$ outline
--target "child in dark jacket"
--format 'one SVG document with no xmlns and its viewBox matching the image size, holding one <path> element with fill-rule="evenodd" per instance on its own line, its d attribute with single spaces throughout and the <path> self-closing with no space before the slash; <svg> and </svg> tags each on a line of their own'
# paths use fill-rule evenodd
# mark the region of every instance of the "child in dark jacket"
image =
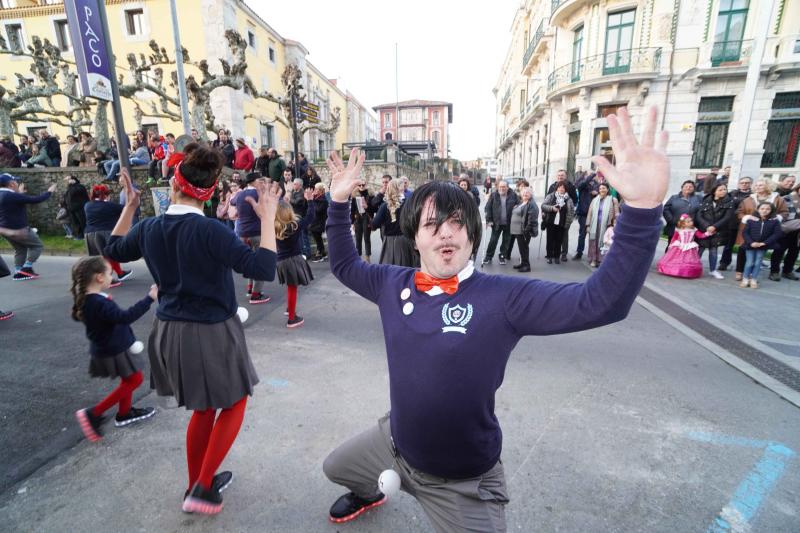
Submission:
<svg viewBox="0 0 800 533">
<path fill-rule="evenodd" d="M 743 230 L 744 244 L 746 259 L 742 280 L 740 284 L 741 288 L 749 287 L 754 289 L 758 287 L 757 279 L 760 272 L 761 264 L 764 255 L 767 250 L 774 247 L 783 235 L 779 220 L 775 216 L 775 207 L 769 202 L 762 202 L 758 205 L 757 212 L 760 218 L 750 217 L 747 221 Z"/>
<path fill-rule="evenodd" d="M 304 193 L 304 197 L 308 204 L 308 208 L 305 216 L 301 220 L 288 201 L 281 202 L 277 211 L 275 221 L 277 252 L 277 273 L 280 283 L 287 285 L 287 308 L 286 313 L 288 315 L 287 328 L 301 327 L 304 322 L 303 317 L 296 314 L 297 290 L 299 285 L 307 286 L 314 277 L 306 259 L 302 254 L 301 245 L 302 232 L 306 231 L 309 226 L 314 223 L 316 215 L 316 203 L 311 189 L 307 189 Z"/>
<path fill-rule="evenodd" d="M 103 291 L 109 288 L 112 280 L 112 270 L 110 264 L 101 256 L 89 256 L 77 261 L 72 270 L 72 292 L 74 299 L 72 318 L 85 324 L 87 337 L 90 341 L 91 360 L 88 371 L 92 377 L 121 378 L 121 384 L 103 400 L 94 406 L 77 411 L 76 416 L 84 434 L 90 441 L 95 442 L 102 438 L 101 426 L 104 421 L 103 413 L 114 405 L 119 405 L 114 424 L 119 428 L 150 417 L 155 413 L 154 407 L 140 408 L 132 407 L 132 393 L 144 381 L 141 370 L 143 364 L 141 343 L 136 342 L 130 324 L 145 314 L 157 298 L 158 288 L 153 284 L 147 296 L 127 310 L 120 309 Z"/>
</svg>

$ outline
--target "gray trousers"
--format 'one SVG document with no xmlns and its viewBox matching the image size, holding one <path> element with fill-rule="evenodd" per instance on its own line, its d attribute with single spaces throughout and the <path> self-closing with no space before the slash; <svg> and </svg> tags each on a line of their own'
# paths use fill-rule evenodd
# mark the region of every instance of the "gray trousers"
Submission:
<svg viewBox="0 0 800 533">
<path fill-rule="evenodd" d="M 260 236 L 255 236 L 251 237 L 247 237 L 246 240 L 250 247 L 252 251 L 257 251 L 260 246 Z M 251 279 L 250 281 L 253 287 L 252 290 L 253 293 L 261 293 L 263 288 L 264 280 L 259 280 Z"/>
<path fill-rule="evenodd" d="M 417 499 L 437 532 L 506 532 L 505 507 L 509 500 L 507 492 L 503 466 L 501 461 L 481 476 L 464 479 L 446 479 L 424 473 L 414 469 L 396 452 L 392 440 L 388 414 L 378 421 L 376 426 L 352 438 L 334 450 L 324 461 L 323 468 L 325 475 L 333 482 L 344 486 L 362 498 L 374 498 L 378 493 L 377 481 L 381 472 L 390 468 L 395 470 L 401 478 L 401 489 Z"/>
<path fill-rule="evenodd" d="M 24 228 L 19 230 L 7 230 L 2 234 L 15 250 L 14 259 L 15 266 L 20 269 L 27 262 L 34 263 L 40 256 L 43 249 L 43 244 L 37 234 L 29 228 Z"/>
</svg>

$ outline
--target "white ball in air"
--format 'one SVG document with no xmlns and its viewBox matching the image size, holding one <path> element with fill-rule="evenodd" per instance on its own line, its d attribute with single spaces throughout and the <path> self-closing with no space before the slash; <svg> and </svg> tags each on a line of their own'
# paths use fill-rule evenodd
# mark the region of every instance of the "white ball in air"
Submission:
<svg viewBox="0 0 800 533">
<path fill-rule="evenodd" d="M 389 468 L 381 473 L 378 480 L 378 487 L 381 492 L 388 497 L 394 496 L 399 491 L 401 484 L 401 480 L 397 472 Z"/>
<path fill-rule="evenodd" d="M 238 307 L 237 312 L 237 314 L 241 322 L 243 323 L 247 321 L 249 317 L 249 311 L 244 307 Z"/>
<path fill-rule="evenodd" d="M 133 343 L 129 349 L 133 354 L 137 354 L 141 353 L 144 349 L 144 345 L 140 340 L 139 342 L 138 340 Z"/>
</svg>

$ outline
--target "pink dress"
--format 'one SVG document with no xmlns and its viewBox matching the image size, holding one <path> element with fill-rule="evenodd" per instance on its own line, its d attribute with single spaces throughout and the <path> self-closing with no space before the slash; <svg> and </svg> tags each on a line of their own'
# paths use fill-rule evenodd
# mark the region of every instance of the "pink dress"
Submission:
<svg viewBox="0 0 800 533">
<path fill-rule="evenodd" d="M 702 277 L 703 270 L 698 251 L 698 245 L 694 238 L 707 238 L 705 233 L 695 229 L 680 229 L 675 231 L 667 251 L 657 264 L 658 272 L 670 276 L 691 279 Z"/>
</svg>

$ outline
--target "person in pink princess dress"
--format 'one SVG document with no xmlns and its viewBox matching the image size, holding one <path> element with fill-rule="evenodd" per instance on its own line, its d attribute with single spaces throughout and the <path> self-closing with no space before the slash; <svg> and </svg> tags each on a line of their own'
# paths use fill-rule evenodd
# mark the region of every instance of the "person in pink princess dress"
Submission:
<svg viewBox="0 0 800 533">
<path fill-rule="evenodd" d="M 702 277 L 703 270 L 698 251 L 697 238 L 702 239 L 708 237 L 705 233 L 696 229 L 692 219 L 688 214 L 682 214 L 679 220 L 676 229 L 666 253 L 657 263 L 657 269 L 659 273 L 670 276 L 691 279 Z"/>
</svg>

